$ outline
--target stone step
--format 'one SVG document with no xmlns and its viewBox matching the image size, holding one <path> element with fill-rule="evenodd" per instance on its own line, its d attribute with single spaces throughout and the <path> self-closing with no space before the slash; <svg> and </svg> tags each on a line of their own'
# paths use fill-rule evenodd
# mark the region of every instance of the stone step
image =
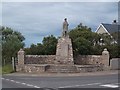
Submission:
<svg viewBox="0 0 120 90">
<path fill-rule="evenodd" d="M 49 66 L 46 70 L 46 72 L 62 72 L 60 73 L 65 72 L 67 73 L 70 72 L 68 73 L 73 72 L 77 72 L 77 70 L 76 66 L 71 66 L 67 65 L 69 66 L 65 65 L 60 65 L 56 66 L 57 65 L 53 66 Z"/>
</svg>

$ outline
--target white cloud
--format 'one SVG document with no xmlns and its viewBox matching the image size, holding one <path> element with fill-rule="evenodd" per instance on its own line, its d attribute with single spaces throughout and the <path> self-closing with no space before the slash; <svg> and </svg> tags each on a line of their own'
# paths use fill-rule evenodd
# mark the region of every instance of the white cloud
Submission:
<svg viewBox="0 0 120 90">
<path fill-rule="evenodd" d="M 0 3 L 0 25 L 2 25 L 2 3 Z"/>
</svg>

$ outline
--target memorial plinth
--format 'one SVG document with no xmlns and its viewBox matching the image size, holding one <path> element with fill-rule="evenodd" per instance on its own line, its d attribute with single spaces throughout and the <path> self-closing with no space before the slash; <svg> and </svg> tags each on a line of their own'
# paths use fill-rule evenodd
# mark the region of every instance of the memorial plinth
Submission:
<svg viewBox="0 0 120 90">
<path fill-rule="evenodd" d="M 73 53 L 71 39 L 68 37 L 61 37 L 58 41 L 56 55 L 56 64 L 64 64 L 69 65 L 67 64 L 72 65 L 74 64 L 73 59 Z"/>
</svg>

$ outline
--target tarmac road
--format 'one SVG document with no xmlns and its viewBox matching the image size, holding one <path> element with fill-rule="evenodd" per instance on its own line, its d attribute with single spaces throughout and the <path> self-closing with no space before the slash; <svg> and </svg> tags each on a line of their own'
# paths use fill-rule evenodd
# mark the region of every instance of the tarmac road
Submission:
<svg viewBox="0 0 120 90">
<path fill-rule="evenodd" d="M 89 75 L 89 74 L 85 76 L 84 75 L 82 76 L 76 75 L 78 76 L 66 76 L 68 75 L 64 76 L 47 76 L 31 75 L 16 75 L 12 74 L 14 75 L 6 75 L 2 76 L 2 88 L 51 88 L 55 89 L 60 88 L 117 88 L 119 87 L 118 78 L 118 74 L 114 74 L 98 75 Z"/>
</svg>

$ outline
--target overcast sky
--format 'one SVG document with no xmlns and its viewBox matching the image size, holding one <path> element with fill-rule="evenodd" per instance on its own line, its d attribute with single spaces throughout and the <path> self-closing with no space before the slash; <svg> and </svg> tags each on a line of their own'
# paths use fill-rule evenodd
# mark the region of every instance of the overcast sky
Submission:
<svg viewBox="0 0 120 90">
<path fill-rule="evenodd" d="M 2 5 L 2 23 L 0 22 L 3 26 L 6 26 L 10 27 L 15 30 L 20 32 L 24 35 L 26 39 L 25 41 L 26 47 L 30 46 L 33 42 L 34 44 L 38 43 L 41 43 L 43 38 L 44 37 L 52 34 L 53 35 L 57 37 L 61 35 L 62 29 L 62 25 L 64 18 L 68 18 L 69 28 L 70 29 L 74 28 L 75 27 L 80 23 L 82 22 L 85 25 L 91 27 L 93 31 L 95 31 L 101 22 L 102 23 L 112 23 L 112 22 L 115 18 L 117 21 L 118 17 L 118 3 L 116 2 L 75 2 L 77 3 L 69 2 L 61 2 L 63 3 L 58 2 L 54 3 L 56 2 L 3 2 Z"/>
</svg>

